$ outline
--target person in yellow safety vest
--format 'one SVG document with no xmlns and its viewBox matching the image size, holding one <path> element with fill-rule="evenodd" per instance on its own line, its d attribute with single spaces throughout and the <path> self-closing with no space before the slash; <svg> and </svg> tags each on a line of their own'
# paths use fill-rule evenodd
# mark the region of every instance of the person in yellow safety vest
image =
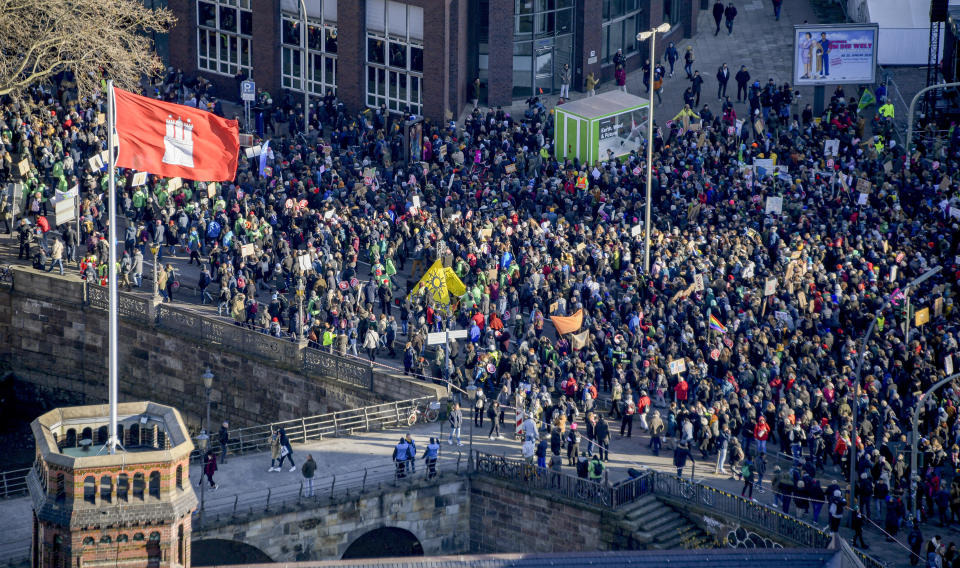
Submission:
<svg viewBox="0 0 960 568">
<path fill-rule="evenodd" d="M 540 150 L 540 155 L 544 160 L 549 159 L 550 155 L 547 145 L 544 145 Z"/>
<path fill-rule="evenodd" d="M 583 190 L 587 189 L 589 184 L 587 176 L 585 172 L 581 172 L 577 180 L 576 187 Z"/>
<path fill-rule="evenodd" d="M 874 145 L 876 150 L 878 154 L 882 153 L 885 145 L 883 136 L 877 134 L 874 138 Z"/>
<path fill-rule="evenodd" d="M 332 347 L 336 334 L 330 327 L 329 323 L 325 323 L 325 329 L 322 335 L 322 346 L 328 350 L 332 350 Z"/>
<path fill-rule="evenodd" d="M 893 104 L 889 102 L 887 102 L 879 108 L 878 112 L 882 116 L 889 119 L 893 119 L 895 114 L 895 110 Z"/>
</svg>

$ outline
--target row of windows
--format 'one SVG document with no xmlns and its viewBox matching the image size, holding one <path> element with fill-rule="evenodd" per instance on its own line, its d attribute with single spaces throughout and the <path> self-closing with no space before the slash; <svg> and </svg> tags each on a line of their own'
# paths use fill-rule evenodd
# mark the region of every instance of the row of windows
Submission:
<svg viewBox="0 0 960 568">
<path fill-rule="evenodd" d="M 160 499 L 160 491 L 161 475 L 159 471 L 154 471 L 149 473 L 149 484 L 144 473 L 137 473 L 133 475 L 132 489 L 133 499 L 144 500 L 146 491 L 152 498 Z M 117 476 L 116 497 L 117 501 L 129 501 L 131 487 L 129 475 L 122 473 Z M 100 476 L 99 485 L 99 497 L 101 502 L 110 503 L 113 498 L 113 478 L 108 475 Z M 98 484 L 96 477 L 91 475 L 84 478 L 84 501 L 96 505 Z M 60 499 L 65 498 L 64 474 L 57 474 L 56 497 Z M 176 474 L 176 487 L 183 491 L 183 465 L 177 467 Z"/>
<path fill-rule="evenodd" d="M 606 23 L 602 26 L 601 51 L 601 59 L 603 63 L 611 63 L 614 55 L 619 48 L 625 56 L 637 51 L 639 46 L 635 36 L 642 30 L 643 24 L 642 11 L 637 11 L 629 16 Z"/>
<path fill-rule="evenodd" d="M 253 18 L 249 0 L 197 0 L 198 36 L 197 35 L 198 67 L 207 71 L 232 76 L 242 72 L 248 76 L 252 75 L 252 44 Z"/>
<path fill-rule="evenodd" d="M 165 432 L 156 425 L 150 425 L 141 429 L 140 424 L 132 424 L 126 431 L 121 423 L 117 428 L 117 438 L 123 446 L 153 446 L 166 449 L 168 440 Z M 62 440 L 56 437 L 59 448 L 76 447 L 81 440 L 91 440 L 96 445 L 101 445 L 107 443 L 108 428 L 105 424 L 94 431 L 92 427 L 86 427 L 81 430 L 78 437 L 77 429 L 71 428 L 66 431 Z"/>
<path fill-rule="evenodd" d="M 544 12 L 567 8 L 572 8 L 574 5 L 574 0 L 515 0 L 515 7 L 514 14 L 528 14 L 536 12 Z"/>
<path fill-rule="evenodd" d="M 98 541 L 92 537 L 88 536 L 82 542 L 84 546 L 92 546 L 98 543 Z M 158 532 L 151 532 L 149 538 L 149 542 L 159 542 L 161 539 L 161 534 Z M 131 538 L 125 534 L 119 534 L 116 539 L 116 543 L 127 543 Z M 99 538 L 99 544 L 108 544 L 112 543 L 112 538 L 108 535 L 104 535 Z M 145 534 L 139 532 L 134 534 L 132 540 L 136 542 L 145 541 Z"/>
</svg>

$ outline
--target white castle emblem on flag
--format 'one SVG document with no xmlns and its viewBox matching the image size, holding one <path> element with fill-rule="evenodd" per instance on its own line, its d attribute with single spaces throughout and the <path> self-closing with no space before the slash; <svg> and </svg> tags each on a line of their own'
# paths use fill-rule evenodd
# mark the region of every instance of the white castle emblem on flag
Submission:
<svg viewBox="0 0 960 568">
<path fill-rule="evenodd" d="M 169 114 L 166 123 L 166 133 L 164 137 L 164 144 L 165 152 L 162 161 L 164 163 L 186 167 L 194 168 L 192 131 L 193 126 L 189 119 L 185 124 L 179 116 L 175 121 Z"/>
</svg>

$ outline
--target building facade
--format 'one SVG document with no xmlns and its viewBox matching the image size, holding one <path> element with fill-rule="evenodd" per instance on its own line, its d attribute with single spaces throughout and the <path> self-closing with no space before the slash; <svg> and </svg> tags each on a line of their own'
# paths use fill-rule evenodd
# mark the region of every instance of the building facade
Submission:
<svg viewBox="0 0 960 568">
<path fill-rule="evenodd" d="M 589 72 L 604 81 L 613 78 L 613 57 L 619 48 L 627 59 L 627 71 L 641 67 L 647 48 L 636 41 L 635 34 L 666 21 L 674 25 L 666 41 L 695 34 L 698 0 L 167 0 L 178 21 L 168 38 L 169 62 L 188 73 L 199 73 L 216 84 L 223 98 L 238 100 L 240 78 L 253 78 L 259 87 L 277 96 L 284 91 L 321 97 L 332 91 L 351 109 L 384 105 L 393 112 L 412 112 L 438 120 L 456 117 L 475 97 L 481 104 L 502 105 L 537 94 L 558 94 L 563 64 L 569 65 L 573 89 L 581 89 Z"/>
<path fill-rule="evenodd" d="M 170 407 L 147 402 L 118 404 L 118 437 L 124 447 L 111 456 L 103 447 L 107 440 L 109 409 L 106 405 L 60 408 L 43 414 L 31 424 L 37 450 L 35 463 L 27 479 L 34 510 L 31 565 L 37 568 L 79 568 L 87 566 L 145 566 L 153 568 L 190 568 L 191 516 L 198 502 L 189 480 L 189 459 L 193 446 L 179 413 Z"/>
</svg>

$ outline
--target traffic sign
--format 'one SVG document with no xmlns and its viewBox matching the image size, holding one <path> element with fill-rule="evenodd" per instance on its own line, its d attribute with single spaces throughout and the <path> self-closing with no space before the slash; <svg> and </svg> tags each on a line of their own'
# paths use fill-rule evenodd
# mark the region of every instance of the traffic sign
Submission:
<svg viewBox="0 0 960 568">
<path fill-rule="evenodd" d="M 244 80 L 241 84 L 241 100 L 246 101 L 255 101 L 255 82 L 252 80 Z"/>
</svg>

